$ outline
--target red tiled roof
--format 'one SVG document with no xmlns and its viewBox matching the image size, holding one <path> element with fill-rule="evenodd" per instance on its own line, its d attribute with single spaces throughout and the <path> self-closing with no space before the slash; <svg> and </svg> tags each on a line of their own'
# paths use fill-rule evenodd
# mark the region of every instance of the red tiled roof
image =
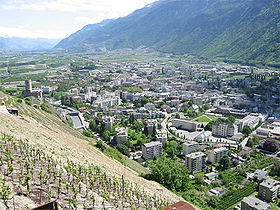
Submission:
<svg viewBox="0 0 280 210">
<path fill-rule="evenodd" d="M 176 203 L 163 208 L 163 210 L 195 210 L 195 208 L 189 203 L 182 201 L 180 201 Z"/>
</svg>

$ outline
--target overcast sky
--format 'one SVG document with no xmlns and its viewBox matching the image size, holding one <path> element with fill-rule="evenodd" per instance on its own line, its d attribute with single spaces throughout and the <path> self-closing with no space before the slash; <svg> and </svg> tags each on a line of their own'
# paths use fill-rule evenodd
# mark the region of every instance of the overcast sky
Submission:
<svg viewBox="0 0 280 210">
<path fill-rule="evenodd" d="M 80 29 L 87 24 L 93 23 L 97 23 L 105 19 L 116 18 L 127 15 L 137 9 L 141 8 L 150 3 L 151 3 L 157 0 L 0 0 L 0 36 L 32 37 L 33 38 L 39 37 L 44 38 L 63 38 L 67 37 L 72 33 Z"/>
</svg>

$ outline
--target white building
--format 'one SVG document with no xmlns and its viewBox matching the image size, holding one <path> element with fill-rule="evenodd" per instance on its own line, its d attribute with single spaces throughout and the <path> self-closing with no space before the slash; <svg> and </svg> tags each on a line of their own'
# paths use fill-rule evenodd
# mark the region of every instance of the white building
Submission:
<svg viewBox="0 0 280 210">
<path fill-rule="evenodd" d="M 164 146 L 166 142 L 168 137 L 167 132 L 165 129 L 160 129 L 162 130 L 157 130 L 156 133 L 156 141 L 160 141 Z"/>
<path fill-rule="evenodd" d="M 109 106 L 113 106 L 122 104 L 121 103 L 121 100 L 119 96 L 118 96 L 105 95 L 101 97 L 100 95 L 97 99 L 98 100 L 93 101 L 93 105 L 97 105 L 100 108 L 105 108 Z"/>
<path fill-rule="evenodd" d="M 119 127 L 115 129 L 116 135 L 115 139 L 116 139 L 117 144 L 120 144 L 127 140 L 128 135 L 128 131 L 127 128 L 123 127 Z"/>
<path fill-rule="evenodd" d="M 183 143 L 183 154 L 186 155 L 187 155 L 198 150 L 199 146 L 199 145 L 198 143 L 194 141 L 189 141 L 191 142 L 187 142 Z"/>
<path fill-rule="evenodd" d="M 260 117 L 258 114 L 253 114 L 253 113 L 249 115 L 239 121 L 238 127 L 238 131 L 241 132 L 242 132 L 245 127 L 247 126 L 251 128 L 252 129 L 256 127 L 260 121 L 261 118 Z"/>
<path fill-rule="evenodd" d="M 212 163 L 212 164 L 219 163 L 219 162 L 223 156 L 224 157 L 226 155 L 228 155 L 228 149 L 224 147 L 219 147 L 221 148 L 217 148 L 209 151 L 208 156 L 208 161 Z"/>
<path fill-rule="evenodd" d="M 185 165 L 186 167 L 192 174 L 197 173 L 203 171 L 203 170 L 206 166 L 206 155 L 204 153 L 200 152 L 197 152 L 193 153 L 186 155 L 185 160 Z"/>
<path fill-rule="evenodd" d="M 237 134 L 238 130 L 237 126 L 231 123 L 220 122 L 216 122 L 213 126 L 212 129 L 212 135 L 214 136 L 227 137 L 231 137 Z"/>
<path fill-rule="evenodd" d="M 159 141 L 153 141 L 155 142 L 146 143 L 142 145 L 142 150 L 143 158 L 146 160 L 151 160 L 162 155 L 162 143 Z"/>
<path fill-rule="evenodd" d="M 271 209 L 269 204 L 259 199 L 254 196 L 249 196 L 251 197 L 244 197 L 241 202 L 241 210 L 269 210 Z"/>
<path fill-rule="evenodd" d="M 177 120 L 176 118 L 172 120 L 172 126 L 176 127 L 177 129 L 181 129 L 191 131 L 197 131 L 199 128 L 199 123 L 194 121 L 190 121 L 178 119 Z"/>
</svg>

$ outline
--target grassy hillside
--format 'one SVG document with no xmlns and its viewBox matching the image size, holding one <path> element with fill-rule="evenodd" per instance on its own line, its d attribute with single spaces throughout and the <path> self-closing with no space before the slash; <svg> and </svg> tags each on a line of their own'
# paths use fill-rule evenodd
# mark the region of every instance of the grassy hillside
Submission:
<svg viewBox="0 0 280 210">
<path fill-rule="evenodd" d="M 60 121 L 57 117 L 32 107 L 25 104 L 18 104 L 13 98 L 10 101 L 11 106 L 19 108 L 21 115 L 22 116 L 18 117 L 0 113 L 0 131 L 6 135 L 12 136 L 13 142 L 19 146 L 23 144 L 20 140 L 29 145 L 28 148 L 40 149 L 44 155 L 50 157 L 57 164 L 65 167 L 69 165 L 69 161 L 73 162 L 76 168 L 80 165 L 88 170 L 90 166 L 97 166 L 102 172 L 105 172 L 107 178 L 111 180 L 117 179 L 119 180 L 123 175 L 125 179 L 134 186 L 138 184 L 139 191 L 144 191 L 151 200 L 155 193 L 157 198 L 161 198 L 170 202 L 180 200 L 181 198 L 154 182 L 148 181 L 138 176 L 138 174 L 129 168 L 125 167 L 117 161 L 105 155 L 94 147 L 90 145 L 90 140 L 83 136 L 79 132 Z M 104 190 L 100 189 L 100 193 L 98 193 L 98 188 L 94 188 L 91 190 L 102 198 L 107 198 L 109 203 L 115 205 L 120 201 L 114 201 L 113 197 L 117 195 L 117 194 L 112 193 L 112 200 L 109 199 L 107 194 L 104 194 Z M 55 198 L 56 196 L 57 184 L 54 184 L 52 191 Z M 44 199 L 48 198 L 49 191 L 45 191 Z M 32 196 L 29 196 L 26 188 L 23 190 L 32 201 Z M 144 203 L 143 203 L 134 208 L 143 208 Z M 85 194 L 78 195 L 81 192 L 77 193 L 77 198 L 80 196 L 84 197 Z M 12 154 L 17 151 L 14 151 L 12 146 L 10 149 Z M 137 192 L 137 190 L 130 190 L 127 192 Z M 127 206 L 129 202 L 128 200 L 124 202 Z M 164 205 L 162 204 L 159 200 L 157 205 Z M 90 200 L 88 197 L 87 204 L 90 204 Z M 64 201 L 60 201 L 66 205 L 69 205 Z M 19 154 L 14 156 L 18 158 Z M 5 172 L 1 171 L 3 176 Z M 86 185 L 87 181 L 82 183 Z M 77 182 L 76 189 L 79 185 Z M 18 168 L 16 164 L 14 168 Z M 34 203 L 38 205 L 38 201 Z M 66 185 L 62 185 L 65 187 L 66 190 Z M 13 189 L 17 192 L 16 188 Z M 1 141 L 3 143 L 3 137 Z M 8 164 L 4 167 L 8 167 Z M 6 179 L 12 179 L 11 177 Z"/>
</svg>

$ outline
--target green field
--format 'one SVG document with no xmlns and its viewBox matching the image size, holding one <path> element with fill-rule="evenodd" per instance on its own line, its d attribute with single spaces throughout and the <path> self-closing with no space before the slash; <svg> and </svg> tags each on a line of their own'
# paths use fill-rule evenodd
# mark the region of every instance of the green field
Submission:
<svg viewBox="0 0 280 210">
<path fill-rule="evenodd" d="M 217 120 L 218 118 L 214 116 L 208 116 L 209 118 L 213 120 Z"/>
<path fill-rule="evenodd" d="M 201 117 L 196 121 L 203 123 L 206 122 L 211 122 L 212 120 L 205 116 L 203 116 Z"/>
</svg>

